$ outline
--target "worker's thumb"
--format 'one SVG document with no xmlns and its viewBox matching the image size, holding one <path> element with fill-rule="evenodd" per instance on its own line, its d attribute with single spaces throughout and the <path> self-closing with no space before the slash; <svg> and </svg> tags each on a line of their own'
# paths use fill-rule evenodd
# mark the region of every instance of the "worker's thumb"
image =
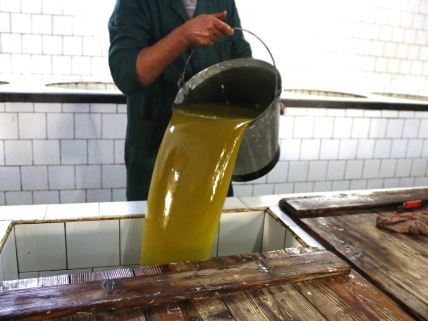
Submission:
<svg viewBox="0 0 428 321">
<path fill-rule="evenodd" d="M 227 15 L 227 11 L 225 9 L 225 11 L 213 14 L 215 17 L 221 20 L 224 20 L 225 19 Z"/>
</svg>

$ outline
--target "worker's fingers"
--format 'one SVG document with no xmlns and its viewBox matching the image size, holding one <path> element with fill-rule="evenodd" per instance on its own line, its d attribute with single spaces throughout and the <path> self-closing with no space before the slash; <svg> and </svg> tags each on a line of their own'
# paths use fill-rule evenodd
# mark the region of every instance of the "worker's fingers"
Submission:
<svg viewBox="0 0 428 321">
<path fill-rule="evenodd" d="M 225 37 L 225 35 L 221 32 L 219 31 L 215 28 L 213 28 L 212 33 L 215 37 L 215 40 L 219 40 Z"/>
<path fill-rule="evenodd" d="M 232 28 L 226 23 L 220 20 L 216 19 L 214 19 L 213 22 L 215 28 L 219 31 L 225 35 L 232 36 L 234 33 L 234 29 Z"/>
<path fill-rule="evenodd" d="M 224 12 L 221 12 L 213 14 L 213 16 L 217 18 L 218 19 L 223 20 L 225 19 L 227 15 L 227 11 L 222 11 Z"/>
</svg>

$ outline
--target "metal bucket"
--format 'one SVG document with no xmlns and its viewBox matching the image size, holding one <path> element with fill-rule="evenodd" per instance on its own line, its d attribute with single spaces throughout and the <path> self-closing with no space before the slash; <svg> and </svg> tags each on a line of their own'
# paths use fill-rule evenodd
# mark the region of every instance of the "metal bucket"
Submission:
<svg viewBox="0 0 428 321">
<path fill-rule="evenodd" d="M 216 103 L 225 104 L 225 95 L 230 104 L 257 106 L 263 107 L 260 114 L 248 127 L 240 147 L 232 178 L 233 181 L 248 181 L 256 179 L 268 173 L 276 164 L 280 156 L 279 139 L 279 98 L 281 91 L 281 81 L 279 73 L 273 65 L 260 60 L 249 58 L 242 58 L 227 61 L 211 66 L 195 75 L 183 85 L 176 97 L 174 107 L 193 104 Z"/>
</svg>

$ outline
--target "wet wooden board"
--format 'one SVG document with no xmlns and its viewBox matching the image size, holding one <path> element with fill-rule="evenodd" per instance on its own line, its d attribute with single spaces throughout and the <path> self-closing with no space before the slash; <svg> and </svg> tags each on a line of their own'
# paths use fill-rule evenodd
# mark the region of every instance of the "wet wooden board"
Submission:
<svg viewBox="0 0 428 321">
<path fill-rule="evenodd" d="M 0 294 L 0 320 L 12 320 L 17 319 L 38 320 L 48 317 L 58 317 L 84 311 L 102 311 L 106 309 L 120 309 L 144 305 L 149 306 L 188 300 L 195 297 L 210 296 L 217 292 L 226 292 L 239 291 L 279 284 L 291 283 L 349 273 L 349 266 L 328 251 L 314 252 L 280 258 L 252 259 L 232 265 L 227 264 L 217 268 L 204 268 L 194 271 L 172 272 L 155 275 L 126 278 L 96 282 L 37 288 L 24 290 L 8 291 Z"/>
<path fill-rule="evenodd" d="M 414 188 L 410 189 L 393 189 L 381 191 L 369 191 L 334 193 L 325 193 L 321 195 L 298 196 L 281 199 L 279 203 L 281 209 L 292 216 L 298 218 L 341 215 L 346 210 L 358 210 L 401 205 L 404 201 L 415 200 L 419 200 L 428 201 L 428 188 Z"/>
<path fill-rule="evenodd" d="M 376 227 L 376 221 L 377 213 L 360 213 L 358 214 L 329 217 L 307 218 L 300 220 L 304 228 L 327 248 L 337 253 L 379 288 L 389 295 L 419 320 L 428 320 L 428 237 L 407 235 L 387 231 Z M 384 211 L 380 214 L 389 214 Z"/>
</svg>

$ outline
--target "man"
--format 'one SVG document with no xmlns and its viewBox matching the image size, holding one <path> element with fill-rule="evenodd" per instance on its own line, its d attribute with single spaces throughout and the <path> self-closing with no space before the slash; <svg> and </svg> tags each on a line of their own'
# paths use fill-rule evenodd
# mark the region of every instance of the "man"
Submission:
<svg viewBox="0 0 428 321">
<path fill-rule="evenodd" d="M 241 26 L 234 0 L 117 0 L 115 8 L 109 22 L 110 41 L 109 58 L 110 69 L 114 80 L 119 89 L 127 95 L 127 109 L 128 121 L 125 148 L 125 161 L 127 169 L 127 200 L 147 200 L 151 177 L 159 147 L 165 130 L 171 117 L 173 101 L 179 89 L 177 83 L 184 68 L 184 64 L 193 49 L 194 53 L 187 68 L 186 75 L 190 76 L 216 63 L 233 58 L 251 57 L 251 49 L 241 32 L 232 28 Z"/>
</svg>

